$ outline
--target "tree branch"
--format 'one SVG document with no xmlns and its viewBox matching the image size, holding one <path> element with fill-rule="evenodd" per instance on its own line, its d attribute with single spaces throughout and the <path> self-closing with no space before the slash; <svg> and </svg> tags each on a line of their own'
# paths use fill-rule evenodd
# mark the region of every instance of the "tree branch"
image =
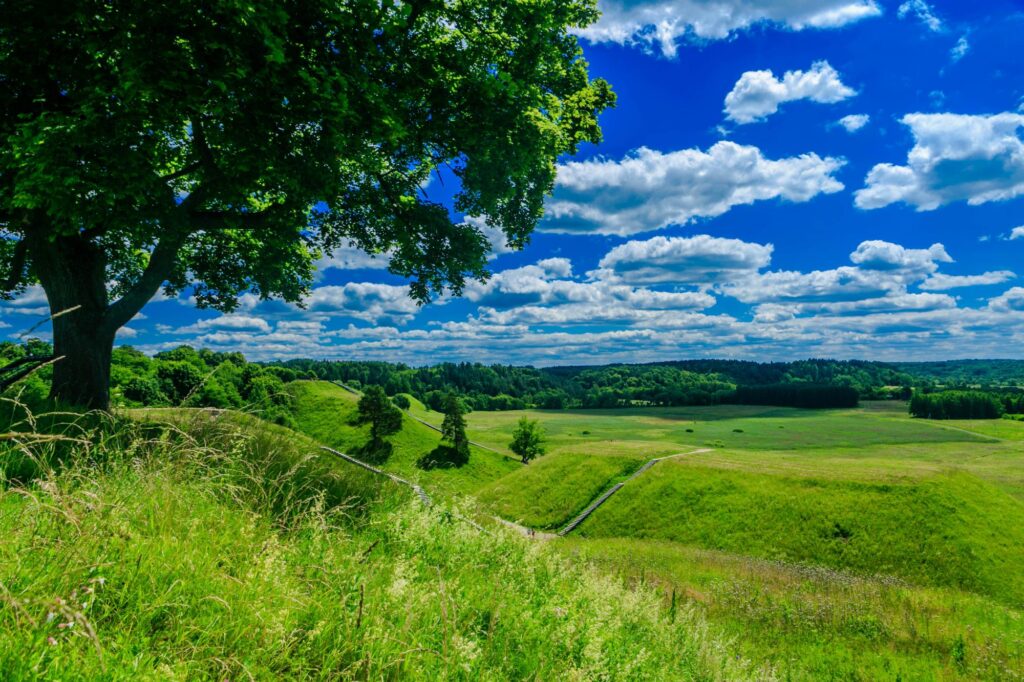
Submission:
<svg viewBox="0 0 1024 682">
<path fill-rule="evenodd" d="M 149 263 L 140 277 L 128 291 L 116 301 L 108 306 L 104 318 L 104 323 L 115 330 L 125 325 L 156 294 L 160 287 L 172 274 L 178 254 L 188 235 L 187 231 L 177 231 L 164 236 L 157 244 L 150 256 Z"/>
</svg>

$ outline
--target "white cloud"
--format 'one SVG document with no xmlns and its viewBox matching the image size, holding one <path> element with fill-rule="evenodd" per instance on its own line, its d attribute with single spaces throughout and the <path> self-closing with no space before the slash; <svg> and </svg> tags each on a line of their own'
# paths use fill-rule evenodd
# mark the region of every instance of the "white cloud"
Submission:
<svg viewBox="0 0 1024 682">
<path fill-rule="evenodd" d="M 409 297 L 408 287 L 373 283 L 357 283 L 351 282 L 341 286 L 323 286 L 314 289 L 306 302 L 308 312 L 333 317 L 350 317 L 371 322 L 388 321 L 403 323 L 410 321 L 420 309 L 417 303 Z"/>
<path fill-rule="evenodd" d="M 849 256 L 855 267 L 843 266 L 833 269 L 807 272 L 787 271 L 770 271 L 739 279 L 722 287 L 723 292 L 745 303 L 816 304 L 816 306 L 804 305 L 791 309 L 803 313 L 815 311 L 839 312 L 842 307 L 832 305 L 843 302 L 850 303 L 846 308 L 856 309 L 855 303 L 877 309 L 879 299 L 886 299 L 885 305 L 890 305 L 894 298 L 908 295 L 907 286 L 922 281 L 937 271 L 940 263 L 951 263 L 952 259 L 941 244 L 934 244 L 927 249 L 908 249 L 898 244 L 877 240 L 870 240 L 861 243 Z M 904 299 L 905 301 L 926 299 Z"/>
<path fill-rule="evenodd" d="M 993 310 L 1006 312 L 1011 311 L 1021 312 L 1024 311 L 1024 287 L 1013 287 L 1000 295 L 989 300 L 988 307 Z"/>
<path fill-rule="evenodd" d="M 709 293 L 694 291 L 659 291 L 603 281 L 582 282 L 569 279 L 572 275 L 571 265 L 567 259 L 547 259 L 536 264 L 499 272 L 485 283 L 471 283 L 465 290 L 465 298 L 479 305 L 481 315 L 490 321 L 505 324 L 600 323 L 614 320 L 620 322 L 652 317 L 642 311 L 694 310 L 712 307 L 716 301 Z"/>
<path fill-rule="evenodd" d="M 862 209 L 877 209 L 899 201 L 910 204 L 920 211 L 927 211 L 955 201 L 966 201 L 971 205 L 1009 199 L 1024 194 L 1024 143 L 1017 132 L 1024 124 L 1024 115 L 1011 113 L 988 115 L 928 114 L 915 113 L 904 116 L 901 121 L 911 129 L 916 143 L 908 154 L 907 165 L 901 166 L 885 163 L 874 166 L 866 177 L 866 186 L 856 192 L 855 204 Z"/>
<path fill-rule="evenodd" d="M 977 275 L 960 275 L 934 274 L 920 284 L 920 289 L 928 291 L 943 291 L 956 288 L 998 284 L 1008 281 L 1016 277 L 1015 272 L 1003 270 L 1004 271 L 992 271 Z"/>
<path fill-rule="evenodd" d="M 856 91 L 843 84 L 837 71 L 826 61 L 819 61 L 814 63 L 808 71 L 786 71 L 781 80 L 776 78 L 771 70 L 749 71 L 743 74 L 726 97 L 724 110 L 728 119 L 741 124 L 747 124 L 765 120 L 769 116 L 777 112 L 780 104 L 787 102 L 806 99 L 818 103 L 836 103 L 857 95 Z"/>
<path fill-rule="evenodd" d="M 845 186 L 832 176 L 845 164 L 841 160 L 812 153 L 776 160 L 766 159 L 758 148 L 722 140 L 706 151 L 691 149 L 665 153 L 643 147 L 619 161 L 600 159 L 562 164 L 559 168 L 554 195 L 547 203 L 545 217 L 538 229 L 550 232 L 583 232 L 627 235 L 659 229 L 674 224 L 685 224 L 697 218 L 719 216 L 734 206 L 778 198 L 795 202 L 805 202 L 818 195 L 840 192 Z"/>
<path fill-rule="evenodd" d="M 924 0 L 908 0 L 900 5 L 897 12 L 898 17 L 902 19 L 908 16 L 913 16 L 920 20 L 930 31 L 936 32 L 940 32 L 944 29 L 942 20 L 936 15 L 932 6 Z"/>
<path fill-rule="evenodd" d="M 850 133 L 854 133 L 865 127 L 870 122 L 870 116 L 866 114 L 853 114 L 842 117 L 837 123 Z"/>
<path fill-rule="evenodd" d="M 372 255 L 354 245 L 341 245 L 330 254 L 324 256 L 315 263 L 317 270 L 322 272 L 330 269 L 345 270 L 372 269 L 387 269 L 391 255 L 387 253 Z"/>
<path fill-rule="evenodd" d="M 700 40 L 719 40 L 727 38 L 735 32 L 760 24 L 767 24 L 790 30 L 838 28 L 864 19 L 881 15 L 882 10 L 875 0 L 603 0 L 598 4 L 603 14 L 597 23 L 578 32 L 592 42 L 611 42 L 626 45 L 638 45 L 646 49 L 657 46 L 665 57 L 675 57 L 678 40 L 685 38 Z"/>
<path fill-rule="evenodd" d="M 48 299 L 42 287 L 37 284 L 29 286 L 19 295 L 8 301 L 0 301 L 0 305 L 5 313 L 35 316 L 49 316 L 50 312 Z"/>
<path fill-rule="evenodd" d="M 879 240 L 869 240 L 861 243 L 850 256 L 851 261 L 865 270 L 899 271 L 914 273 L 930 273 L 937 269 L 937 263 L 952 263 L 953 259 L 949 255 L 942 244 L 936 243 L 926 249 L 908 249 L 900 245 Z"/>
<path fill-rule="evenodd" d="M 269 323 L 264 319 L 250 315 L 232 314 L 226 314 L 216 317 L 203 319 L 189 325 L 176 329 L 174 333 L 183 334 L 200 333 L 212 330 L 223 330 L 269 332 L 271 328 Z"/>
<path fill-rule="evenodd" d="M 1019 226 L 1012 229 L 1008 239 L 1013 240 L 1024 238 L 1024 226 Z"/>
<path fill-rule="evenodd" d="M 601 259 L 598 270 L 592 273 L 595 277 L 611 282 L 644 285 L 669 283 L 710 284 L 731 280 L 748 273 L 760 270 L 770 263 L 773 246 L 746 242 L 736 239 L 715 238 L 708 235 L 699 235 L 686 238 L 677 237 L 669 238 L 659 236 L 645 241 L 630 241 L 614 248 Z"/>
<path fill-rule="evenodd" d="M 956 62 L 960 61 L 970 50 L 970 45 L 965 34 L 959 38 L 957 42 L 951 50 L 950 54 L 953 61 Z"/>
</svg>

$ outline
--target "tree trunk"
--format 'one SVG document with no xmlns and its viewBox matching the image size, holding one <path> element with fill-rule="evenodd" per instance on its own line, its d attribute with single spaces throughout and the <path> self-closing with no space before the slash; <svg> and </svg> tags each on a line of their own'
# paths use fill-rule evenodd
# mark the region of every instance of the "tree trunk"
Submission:
<svg viewBox="0 0 1024 682">
<path fill-rule="evenodd" d="M 109 379 L 113 344 L 118 325 L 112 324 L 108 314 L 106 280 L 106 260 L 101 248 L 88 240 L 76 237 L 63 237 L 37 245 L 33 250 L 33 268 L 47 296 L 53 320 L 54 351 L 56 357 L 50 397 L 76 406 L 106 410 L 109 406 Z"/>
</svg>

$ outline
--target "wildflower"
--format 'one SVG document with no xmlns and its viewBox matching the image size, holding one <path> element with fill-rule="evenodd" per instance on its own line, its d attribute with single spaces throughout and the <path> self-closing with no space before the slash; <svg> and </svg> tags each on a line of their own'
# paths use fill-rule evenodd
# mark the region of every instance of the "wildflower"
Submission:
<svg viewBox="0 0 1024 682">
<path fill-rule="evenodd" d="M 57 644 L 57 640 L 54 637 L 51 636 L 47 637 L 47 643 L 52 646 L 54 646 Z"/>
</svg>

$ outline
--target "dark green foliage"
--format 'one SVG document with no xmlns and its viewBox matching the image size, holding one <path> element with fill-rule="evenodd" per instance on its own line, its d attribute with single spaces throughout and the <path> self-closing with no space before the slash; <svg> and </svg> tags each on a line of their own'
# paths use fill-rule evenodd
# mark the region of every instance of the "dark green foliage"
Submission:
<svg viewBox="0 0 1024 682">
<path fill-rule="evenodd" d="M 999 396 L 979 391 L 944 391 L 936 393 L 915 393 L 910 402 L 909 407 L 910 414 L 916 417 L 931 419 L 998 419 L 1004 414 L 1005 408 Z"/>
<path fill-rule="evenodd" d="M 399 409 L 408 410 L 411 406 L 409 398 L 404 394 L 398 394 L 392 398 L 393 402 Z"/>
<path fill-rule="evenodd" d="M 852 387 L 844 386 L 809 384 L 796 384 L 755 385 L 737 387 L 734 397 L 730 401 L 738 404 L 763 405 L 808 408 L 835 408 L 856 407 L 858 403 L 858 392 Z"/>
<path fill-rule="evenodd" d="M 469 439 L 466 433 L 466 421 L 464 415 L 465 411 L 460 399 L 454 393 L 449 393 L 445 401 L 444 410 L 444 417 L 441 428 L 443 441 L 452 449 L 451 463 L 459 467 L 468 462 L 470 453 Z"/>
<path fill-rule="evenodd" d="M 194 364 L 184 360 L 167 360 L 159 363 L 156 369 L 156 378 L 159 383 L 160 390 L 175 405 L 182 404 L 199 386 L 203 379 L 203 371 Z"/>
<path fill-rule="evenodd" d="M 546 450 L 544 442 L 544 432 L 538 421 L 523 416 L 518 421 L 513 434 L 513 438 L 509 445 L 509 450 L 520 456 L 523 464 L 527 464 L 532 460 L 545 454 Z"/>
<path fill-rule="evenodd" d="M 554 185 L 557 159 L 601 138 L 596 116 L 615 102 L 607 82 L 591 79 L 574 31 L 595 21 L 599 13 L 591 0 L 499 4 L 483 1 L 399 3 L 266 0 L 254 4 L 229 0 L 145 2 L 86 0 L 58 10 L 40 3 L 5 3 L 0 34 L 0 210 L 5 236 L 0 241 L 0 297 L 39 281 L 54 311 L 76 310 L 53 324 L 57 351 L 67 359 L 55 368 L 54 393 L 92 407 L 107 408 L 109 382 L 106 370 L 115 334 L 162 287 L 171 294 L 192 285 L 199 306 L 231 311 L 244 291 L 298 301 L 312 286 L 313 262 L 322 252 L 346 243 L 388 258 L 389 271 L 411 280 L 410 294 L 419 301 L 485 276 L 489 241 L 472 222 L 457 221 L 422 188 L 441 167 L 457 176 L 454 209 L 502 229 L 514 248 L 526 244 Z"/>
<path fill-rule="evenodd" d="M 122 393 L 126 400 L 139 405 L 148 406 L 154 406 L 159 405 L 168 399 L 161 390 L 160 385 L 154 377 L 145 375 L 131 377 L 123 386 Z"/>
<path fill-rule="evenodd" d="M 358 416 L 360 423 L 370 423 L 370 440 L 362 454 L 375 461 L 385 460 L 390 453 L 390 448 L 385 439 L 399 431 L 402 425 L 402 413 L 391 403 L 383 389 L 379 386 L 367 386 L 358 403 Z"/>
</svg>

